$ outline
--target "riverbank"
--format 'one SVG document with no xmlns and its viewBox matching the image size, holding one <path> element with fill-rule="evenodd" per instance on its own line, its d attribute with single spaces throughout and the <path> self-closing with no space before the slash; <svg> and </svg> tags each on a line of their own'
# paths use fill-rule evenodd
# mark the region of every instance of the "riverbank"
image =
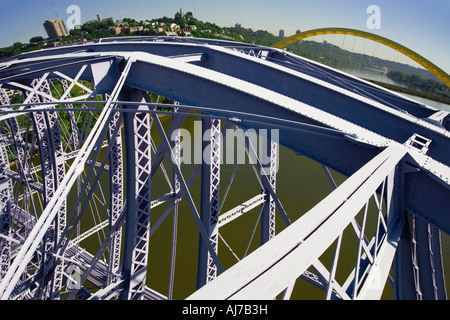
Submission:
<svg viewBox="0 0 450 320">
<path fill-rule="evenodd" d="M 445 98 L 441 96 L 434 94 L 423 92 L 418 91 L 404 87 L 379 81 L 368 79 L 363 79 L 365 80 L 383 87 L 390 90 L 411 95 L 439 102 L 441 103 L 450 104 L 450 99 Z"/>
</svg>

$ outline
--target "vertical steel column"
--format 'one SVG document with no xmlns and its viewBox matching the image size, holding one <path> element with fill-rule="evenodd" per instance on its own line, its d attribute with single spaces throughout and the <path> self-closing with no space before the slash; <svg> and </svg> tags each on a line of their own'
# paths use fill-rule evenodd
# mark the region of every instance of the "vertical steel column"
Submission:
<svg viewBox="0 0 450 320">
<path fill-rule="evenodd" d="M 417 300 L 446 300 L 445 280 L 443 273 L 441 251 L 440 233 L 438 229 L 432 226 L 427 222 L 418 216 L 412 216 L 410 225 L 411 243 L 410 241 L 411 251 L 411 258 L 415 283 L 416 293 Z"/>
<path fill-rule="evenodd" d="M 5 141 L 0 144 L 0 226 L 0 234 L 7 236 L 0 239 L 0 281 L 5 276 L 11 263 L 11 253 L 12 243 L 11 239 L 12 233 L 12 221 L 13 219 L 11 211 L 11 199 L 13 196 L 13 187 L 10 179 L 6 177 L 5 169 L 9 169 L 9 161 L 7 151 L 5 145 L 7 138 L 3 138 Z M 10 133 L 16 147 L 18 156 L 18 168 L 22 177 L 25 182 L 26 167 L 26 163 L 24 154 L 22 137 L 19 133 L 18 125 L 16 117 L 8 119 L 8 124 L 10 128 Z M 7 105 L 11 103 L 5 89 L 0 88 L 0 105 Z M 24 195 L 26 191 L 24 187 Z"/>
<path fill-rule="evenodd" d="M 407 220 L 401 237 L 394 264 L 395 298 L 402 300 L 446 300 L 447 296 L 443 271 L 441 249 L 440 234 L 438 229 L 432 226 L 418 216 L 407 214 Z"/>
<path fill-rule="evenodd" d="M 77 120 L 76 120 L 74 111 L 68 111 L 69 118 L 72 136 L 72 141 L 74 148 L 74 150 L 78 150 L 79 146 L 79 133 L 77 125 Z M 69 86 L 66 79 L 61 79 L 60 81 L 62 89 L 67 98 L 71 97 L 70 93 L 67 93 L 68 89 L 69 91 Z M 67 108 L 73 108 L 73 104 L 67 104 Z"/>
<path fill-rule="evenodd" d="M 221 120 L 205 118 L 202 121 L 202 135 L 203 139 L 202 144 L 203 158 L 201 168 L 201 200 L 200 217 L 205 228 L 209 235 L 209 239 L 204 239 L 200 234 L 199 245 L 198 267 L 197 282 L 197 289 L 216 278 L 217 268 L 204 242 L 208 240 L 217 254 L 218 250 L 218 228 L 217 224 L 220 206 L 219 197 L 220 172 L 221 152 Z"/>
<path fill-rule="evenodd" d="M 25 143 L 21 134 L 18 122 L 16 118 L 11 118 L 7 120 L 7 121 L 17 154 L 18 167 L 21 177 L 24 181 L 28 179 L 29 171 L 29 165 L 27 161 L 27 152 L 28 152 L 25 148 Z"/>
<path fill-rule="evenodd" d="M 28 164 L 26 161 L 27 155 L 26 157 L 27 150 L 24 149 L 25 144 L 22 137 L 20 133 L 19 125 L 17 120 L 14 116 L 13 118 L 8 118 L 7 123 L 9 127 L 11 136 L 16 150 L 18 163 L 18 169 L 20 173 L 23 180 L 26 181 L 28 172 Z M 9 105 L 10 103 L 9 97 L 4 89 L 0 88 L 0 105 Z"/>
<path fill-rule="evenodd" d="M 405 222 L 393 266 L 394 274 L 394 291 L 396 299 L 405 300 L 431 300 L 436 299 L 443 300 L 447 299 L 447 295 L 445 285 L 445 279 L 443 271 L 441 246 L 440 231 L 418 216 L 405 211 Z M 406 173 L 413 174 L 418 172 L 414 169 Z"/>
<path fill-rule="evenodd" d="M 421 275 L 423 299 L 428 300 L 447 300 L 445 285 L 445 281 L 442 264 L 441 245 L 440 230 L 436 227 L 432 225 L 420 218 L 420 223 L 416 223 L 417 237 L 420 255 L 418 257 Z"/>
<path fill-rule="evenodd" d="M 9 105 L 10 103 L 10 102 L 7 92 L 2 88 L 0 88 L 0 105 Z"/>
<path fill-rule="evenodd" d="M 421 296 L 419 284 L 416 280 L 418 275 L 417 271 L 417 267 L 413 262 L 415 259 L 415 252 L 413 236 L 411 235 L 415 234 L 414 227 L 415 224 L 414 217 L 406 213 L 405 216 L 406 222 L 404 225 L 403 231 L 400 239 L 394 263 L 394 276 L 395 284 L 394 288 L 395 298 L 399 300 L 420 300 Z"/>
<path fill-rule="evenodd" d="M 26 149 L 27 145 L 24 141 L 18 124 L 17 118 L 13 117 L 7 120 L 7 124 L 9 128 L 11 137 L 13 142 L 13 146 L 15 149 L 17 160 L 17 169 L 23 181 L 27 181 L 30 173 L 29 169 L 29 165 L 27 161 L 28 150 Z M 7 94 L 4 90 L 0 88 L 0 105 L 7 105 L 10 103 L 9 98 Z M 24 204 L 28 200 L 27 195 L 29 190 L 24 184 L 23 193 Z M 5 152 L 4 158 L 5 164 L 9 169 L 9 164 L 8 158 L 6 152 L 5 146 L 2 146 L 3 149 L 2 152 Z M 27 236 L 28 228 L 24 228 L 25 234 L 23 235 Z M 11 190 L 11 197 L 12 195 L 12 188 Z M 27 132 L 29 132 L 28 129 L 27 127 Z M 33 155 L 28 155 L 31 157 Z"/>
<path fill-rule="evenodd" d="M 123 276 L 126 281 L 126 286 L 119 297 L 122 299 L 135 300 L 141 299 L 145 287 L 147 268 L 149 234 L 150 230 L 151 182 L 151 137 L 150 116 L 146 113 L 125 113 L 124 118 L 126 146 L 127 191 L 126 220 L 124 255 L 123 267 L 122 270 Z M 123 95 L 124 101 L 145 101 L 148 97 L 147 93 L 136 89 L 126 89 Z"/>
<path fill-rule="evenodd" d="M 123 210 L 123 188 L 123 166 L 122 143 L 122 136 L 120 127 L 122 122 L 122 114 L 116 111 L 112 116 L 112 120 L 109 125 L 108 132 L 108 140 L 111 145 L 112 143 L 111 151 L 109 155 L 110 169 L 110 205 L 109 224 L 111 230 L 115 225 Z M 118 272 L 120 264 L 121 240 L 122 228 L 118 228 L 111 236 L 110 250 L 109 255 L 108 272 L 107 285 L 108 285 L 118 280 L 119 274 Z"/>
<path fill-rule="evenodd" d="M 0 238 L 0 282 L 6 274 L 9 268 L 11 260 L 11 249 L 12 243 L 10 239 L 12 231 L 12 222 L 9 202 L 11 194 L 8 193 L 11 191 L 11 186 L 7 186 L 5 183 L 12 184 L 6 178 L 4 171 L 9 167 L 9 163 L 8 158 L 4 144 L 2 142 L 0 145 L 0 214 L 0 234 L 6 236 L 6 238 Z M 0 105 L 9 105 L 9 100 L 8 95 L 4 89 L 0 88 Z"/>
<path fill-rule="evenodd" d="M 262 148 L 261 160 L 262 164 L 261 171 L 261 175 L 265 175 L 268 179 L 262 179 L 263 188 L 262 192 L 266 194 L 266 200 L 263 206 L 261 218 L 261 244 L 263 245 L 275 236 L 275 214 L 276 204 L 269 190 L 276 190 L 277 155 L 278 146 L 276 142 L 272 141 L 272 137 L 267 133 L 267 137 L 260 136 L 260 140 L 259 147 Z"/>
<path fill-rule="evenodd" d="M 46 204 L 50 201 L 59 184 L 64 177 L 65 172 L 64 163 L 64 154 L 62 146 L 62 141 L 58 122 L 57 113 L 53 112 L 34 112 L 33 117 L 39 145 L 42 165 L 42 171 L 44 182 L 44 199 Z M 66 213 L 65 202 L 63 202 L 60 208 L 57 216 L 49 229 L 45 242 L 45 252 L 52 252 L 58 250 L 54 246 L 58 241 L 66 225 Z M 48 298 L 52 299 L 59 298 L 59 294 L 61 289 L 63 276 L 64 262 L 60 261 L 56 266 L 47 266 L 47 259 L 44 254 L 43 269 L 54 268 L 54 272 L 51 273 L 50 278 L 44 280 L 49 291 L 45 293 Z M 32 86 L 38 91 L 51 96 L 51 91 L 47 80 L 44 75 L 44 79 L 37 80 L 33 80 Z M 37 94 L 31 92 L 36 95 L 31 100 L 38 103 L 40 99 Z M 49 98 L 43 98 L 43 102 L 49 102 Z M 43 292 L 38 289 L 40 295 Z M 45 289 L 42 286 L 41 290 Z"/>
<path fill-rule="evenodd" d="M 0 238 L 0 282 L 6 274 L 9 268 L 11 261 L 11 253 L 12 243 L 11 239 L 12 233 L 11 201 L 12 193 L 12 185 L 10 179 L 6 177 L 4 172 L 9 166 L 7 153 L 3 143 L 0 143 L 0 214 L 0 234 L 5 236 L 5 238 Z"/>
<path fill-rule="evenodd" d="M 171 261 L 170 270 L 170 274 L 168 294 L 168 299 L 172 300 L 173 296 L 174 280 L 175 271 L 176 255 L 177 238 L 178 228 L 178 213 L 180 198 L 176 197 L 181 189 L 179 178 L 175 170 L 173 170 L 173 201 L 173 221 L 172 244 Z M 173 157 L 172 161 L 174 166 L 177 166 L 180 170 L 181 160 L 181 134 L 177 127 L 171 136 L 173 143 Z M 172 117 L 172 122 L 179 118 L 174 115 Z M 180 109 L 178 108 L 174 108 L 174 114 Z"/>
</svg>

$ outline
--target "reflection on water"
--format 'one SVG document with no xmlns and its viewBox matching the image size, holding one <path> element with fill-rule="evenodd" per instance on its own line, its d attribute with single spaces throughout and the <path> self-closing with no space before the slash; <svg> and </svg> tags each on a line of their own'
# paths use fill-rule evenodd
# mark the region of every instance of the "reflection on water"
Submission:
<svg viewBox="0 0 450 320">
<path fill-rule="evenodd" d="M 387 74 L 388 73 L 387 71 L 374 69 L 364 68 L 355 69 L 351 68 L 353 69 L 342 69 L 341 71 L 345 72 L 359 78 L 375 81 L 383 82 L 389 84 L 400 86 L 403 86 L 389 78 Z"/>
</svg>

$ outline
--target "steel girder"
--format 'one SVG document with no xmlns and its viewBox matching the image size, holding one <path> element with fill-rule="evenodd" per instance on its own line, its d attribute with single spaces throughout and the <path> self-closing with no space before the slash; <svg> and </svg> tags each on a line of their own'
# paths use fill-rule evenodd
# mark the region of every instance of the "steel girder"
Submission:
<svg viewBox="0 0 450 320">
<path fill-rule="evenodd" d="M 150 173 L 151 173 L 151 141 L 150 118 L 144 113 L 130 114 L 126 113 L 124 121 L 126 135 L 127 171 L 127 175 L 128 179 L 127 184 L 127 210 L 125 244 L 123 271 L 128 283 L 126 289 L 121 293 L 122 298 L 135 300 L 140 299 L 144 291 L 146 274 L 150 227 L 151 185 Z M 145 92 L 137 90 L 129 89 L 131 91 L 124 101 L 146 101 Z"/>
<path fill-rule="evenodd" d="M 53 196 L 63 178 L 65 173 L 62 141 L 58 117 L 56 112 L 37 112 L 32 114 L 33 118 L 34 128 L 36 130 L 40 152 L 43 175 L 44 187 L 44 200 L 45 204 L 49 202 Z M 52 280 L 43 282 L 40 289 L 36 292 L 36 296 L 43 295 L 52 299 L 59 297 L 63 279 L 64 262 L 59 262 L 54 266 L 47 262 L 52 260 L 48 253 L 55 251 L 55 247 L 63 232 L 66 226 L 66 212 L 65 203 L 62 203 L 58 213 L 48 232 L 44 241 L 43 260 L 42 264 L 50 264 L 47 268 L 55 268 L 55 271 L 51 274 Z M 38 81 L 34 80 L 31 86 L 40 92 L 51 96 L 50 86 L 45 74 L 43 78 Z M 40 102 L 39 95 L 31 93 L 27 98 L 31 98 L 30 102 Z M 50 102 L 51 99 L 42 97 L 43 102 Z"/>
<path fill-rule="evenodd" d="M 208 240 L 217 254 L 218 246 L 218 219 L 220 208 L 219 190 L 220 182 L 220 173 L 222 136 L 221 135 L 221 121 L 216 119 L 202 119 L 202 130 L 203 134 L 202 151 L 205 158 L 201 166 L 201 197 L 200 216 L 208 236 L 207 240 L 200 237 L 199 244 L 198 266 L 197 289 L 216 278 L 217 268 L 207 248 L 204 244 Z"/>
<path fill-rule="evenodd" d="M 263 147 L 263 157 L 269 157 L 268 166 L 262 167 L 260 171 L 263 176 L 262 182 L 264 187 L 262 191 L 266 196 L 267 198 L 264 205 L 261 218 L 261 243 L 266 243 L 275 236 L 275 217 L 276 205 L 271 192 L 275 192 L 276 188 L 276 174 L 278 170 L 277 166 L 278 154 L 278 145 L 275 141 L 277 139 L 272 138 L 268 135 L 266 139 L 266 143 Z"/>
<path fill-rule="evenodd" d="M 2 297 L 9 297 L 14 290 L 16 297 L 19 293 L 24 298 L 29 298 L 32 290 L 37 297 L 58 298 L 62 277 L 57 276 L 63 272 L 59 265 L 65 261 L 65 249 L 74 247 L 63 235 L 73 235 L 75 230 L 68 231 L 67 227 L 60 222 L 67 217 L 61 214 L 61 209 L 65 208 L 65 198 L 69 192 L 69 189 L 82 173 L 82 165 L 86 164 L 90 155 L 95 147 L 98 156 L 102 142 L 98 137 L 106 134 L 105 124 L 109 120 L 107 115 L 111 113 L 111 108 L 105 108 L 98 122 L 93 126 L 92 130 L 84 140 L 84 145 L 79 149 L 67 154 L 56 150 L 61 141 L 57 126 L 63 124 L 55 119 L 51 122 L 46 120 L 53 113 L 46 111 L 49 105 L 45 105 L 39 112 L 32 113 L 38 115 L 42 112 L 44 123 L 40 117 L 36 118 L 35 133 L 31 141 L 41 140 L 39 144 L 40 155 L 44 158 L 43 165 L 33 169 L 42 169 L 42 178 L 48 186 L 42 189 L 47 190 L 43 212 L 39 212 L 39 220 L 28 222 L 27 212 L 18 207 L 17 198 L 14 199 L 16 208 L 15 212 L 19 214 L 17 225 L 25 230 L 25 241 L 21 245 L 20 249 L 1 283 Z M 41 102 L 30 100 L 41 97 L 51 100 L 53 105 L 55 100 L 46 86 L 42 91 L 41 87 L 49 74 L 45 74 L 34 88 L 18 83 L 10 84 L 22 89 L 29 94 L 25 102 L 35 106 Z M 32 265 L 38 265 L 35 275 L 24 272 L 29 268 L 28 263 L 34 259 L 35 254 L 39 255 L 47 256 L 40 266 L 33 261 Z M 61 181 L 51 178 L 65 172 L 64 159 L 71 159 L 75 154 L 74 164 Z M 36 251 L 40 244 L 41 240 L 50 235 L 55 244 L 50 249 L 47 245 L 43 250 Z M 119 81 L 116 88 L 111 96 L 116 99 L 124 81 Z M 95 161 L 88 161 L 92 164 L 88 174 L 92 175 L 92 170 L 96 165 Z M 51 226 L 57 223 L 59 234 L 51 236 L 56 228 Z M 17 288 L 16 284 L 23 273 L 25 278 Z M 86 97 L 90 96 L 91 90 L 81 85 L 77 85 L 89 92 Z M 37 202 L 31 200 L 33 210 L 37 209 Z M 73 220 L 77 205 L 69 218 Z M 30 181 L 22 179 L 20 182 L 27 185 Z M 87 181 L 81 187 L 86 191 Z M 58 188 L 51 188 L 54 184 L 58 182 Z M 46 277 L 56 277 L 54 282 Z M 42 281 L 40 286 L 36 286 L 36 281 Z M 88 197 L 92 196 L 92 191 L 88 191 Z M 7 120 L 15 116 L 8 115 Z M 28 133 L 28 125 L 24 130 Z M 111 100 L 107 103 L 112 107 Z M 57 267 L 51 267 L 55 262 Z M 30 150 L 34 149 L 33 142 Z M 68 96 L 68 91 L 63 94 Z M 50 148 L 55 152 L 49 152 Z M 20 195 L 19 200 L 24 196 Z M 77 199 L 78 204 L 81 198 Z M 80 216 L 74 219 L 79 220 Z M 19 112 L 24 108 L 19 108 Z M 30 157 L 34 154 L 30 152 Z"/>
<path fill-rule="evenodd" d="M 212 106 L 222 109 L 232 108 L 233 114 L 258 112 L 269 118 L 268 123 L 276 123 L 272 118 L 285 120 L 312 126 L 310 130 L 295 132 L 280 131 L 280 143 L 299 153 L 316 160 L 346 175 L 350 175 L 375 155 L 395 138 L 400 143 L 404 143 L 416 133 L 431 139 L 436 147 L 434 151 L 429 148 L 427 154 L 420 154 L 420 172 L 411 175 L 411 179 L 416 180 L 418 184 L 417 188 L 411 189 L 408 183 L 406 201 L 408 209 L 448 232 L 449 228 L 445 212 L 444 197 L 439 197 L 447 190 L 449 175 L 447 163 L 449 158 L 446 153 L 450 149 L 443 146 L 449 142 L 449 134 L 442 128 L 411 116 L 406 116 L 400 111 L 385 107 L 381 110 L 365 98 L 334 88 L 332 95 L 316 93 L 313 97 L 322 100 L 328 97 L 330 109 L 325 112 L 313 104 L 307 105 L 283 95 L 279 96 L 270 90 L 228 77 L 191 66 L 182 65 L 175 67 L 176 61 L 167 60 L 167 64 L 163 65 L 137 62 L 134 66 L 134 77 L 129 80 L 131 85 L 138 86 L 144 84 L 144 75 L 151 73 L 172 73 L 178 80 L 174 82 L 168 76 L 152 84 L 146 84 L 147 90 L 159 93 L 190 105 Z M 367 119 L 377 119 L 378 129 L 362 127 L 367 120 L 355 124 L 353 119 L 346 121 L 347 116 L 354 119 L 354 114 L 366 108 L 361 114 Z M 242 128 L 257 127 L 255 123 L 238 117 L 237 122 Z M 291 87 L 289 92 L 297 92 L 296 88 L 305 88 L 305 82 Z M 319 134 L 315 132 L 330 128 L 337 130 L 328 134 Z M 332 106 L 343 113 L 338 117 L 330 113 Z M 254 74 L 262 75 L 263 71 L 256 70 Z M 338 107 L 342 105 L 349 109 L 345 111 Z M 318 85 L 314 82 L 310 84 L 313 89 Z M 219 111 L 214 111 L 218 115 L 224 115 Z M 385 133 L 390 130 L 393 137 Z M 354 104 L 353 108 L 348 107 L 349 103 Z M 374 109 L 375 114 L 367 111 Z M 190 94 L 196 89 L 197 94 Z M 439 190 L 435 195 L 432 190 Z M 340 102 L 339 96 L 345 101 Z M 253 95 L 248 94 L 253 89 Z"/>
<path fill-rule="evenodd" d="M 0 205 L 1 205 L 0 218 L 0 226 L 2 235 L 7 237 L 0 239 L 0 264 L 1 262 L 0 271 L 0 279 L 4 277 L 9 269 L 11 260 L 12 237 L 12 225 L 11 206 L 12 184 L 6 173 L 7 168 L 6 163 L 8 163 L 8 155 L 5 146 L 3 141 L 0 149 L 1 165 L 2 163 L 1 174 Z M 2 104 L 9 104 L 9 100 L 4 90 L 0 88 L 0 93 L 2 100 Z"/>
<path fill-rule="evenodd" d="M 398 172 L 406 153 L 405 148 L 391 146 L 372 160 L 315 207 L 269 242 L 255 251 L 245 259 L 229 269 L 215 281 L 195 292 L 189 299 L 235 299 L 239 300 L 248 298 L 260 300 L 271 299 L 284 291 L 292 291 L 291 287 L 298 277 L 303 274 L 311 265 L 317 270 L 328 297 L 334 296 L 343 299 L 379 299 L 390 270 L 403 227 L 403 218 L 402 195 L 396 193 L 402 190 L 400 186 L 402 173 Z M 359 240 L 356 265 L 344 284 L 339 284 L 334 275 L 336 268 L 335 259 L 330 272 L 317 260 L 336 240 L 341 238 L 345 226 L 355 224 L 354 219 L 360 210 L 364 211 L 361 225 L 356 227 L 355 231 Z M 374 237 L 366 239 L 367 202 L 380 186 L 386 191 L 381 193 L 387 197 L 387 213 L 382 220 L 378 220 Z M 339 253 L 340 240 L 335 245 Z"/>
<path fill-rule="evenodd" d="M 120 128 L 123 116 L 119 113 L 115 113 L 112 120 L 109 125 L 108 140 L 112 145 L 112 148 L 110 154 L 110 168 L 111 172 L 110 177 L 110 186 L 111 190 L 110 195 L 110 213 L 109 217 L 110 229 L 117 223 L 123 210 L 124 204 L 123 197 L 124 199 L 123 159 L 122 140 L 122 136 Z M 119 279 L 119 274 L 122 231 L 120 227 L 112 236 L 110 248 L 110 254 L 108 266 L 108 285 L 115 282 Z"/>
<path fill-rule="evenodd" d="M 61 185 L 65 187 L 73 184 L 81 166 L 88 163 L 87 157 L 101 145 L 99 138 L 114 129 L 105 125 L 112 119 L 111 113 L 124 85 L 133 89 L 139 97 L 131 96 L 123 102 L 132 116 L 125 115 L 128 154 L 136 152 L 137 156 L 128 164 L 127 177 L 128 194 L 136 194 L 127 205 L 126 214 L 120 213 L 120 208 L 111 208 L 111 232 L 117 232 L 124 220 L 128 221 L 125 237 L 125 256 L 121 279 L 110 280 L 102 294 L 109 294 L 111 288 L 121 289 L 121 298 L 141 298 L 145 293 L 145 278 L 151 202 L 149 180 L 155 170 L 151 167 L 151 137 L 147 134 L 150 124 L 142 112 L 151 110 L 146 92 L 152 92 L 245 128 L 265 129 L 275 127 L 280 130 L 279 143 L 299 153 L 311 158 L 347 176 L 351 176 L 377 155 L 389 146 L 406 145 L 408 168 L 404 181 L 404 206 L 407 211 L 424 219 L 426 228 L 413 226 L 411 235 L 414 244 L 426 232 L 429 236 L 425 237 L 433 248 L 441 247 L 436 227 L 449 233 L 450 225 L 445 211 L 449 203 L 449 134 L 445 129 L 448 115 L 339 72 L 278 50 L 220 41 L 148 38 L 135 39 L 121 39 L 114 43 L 107 40 L 31 53 L 5 62 L 0 72 L 2 89 L 19 88 L 30 90 L 24 83 L 38 79 L 45 80 L 48 72 L 53 72 L 57 77 L 71 81 L 86 80 L 95 82 L 95 94 L 109 94 L 105 108 L 99 118 L 99 124 L 85 141 Z M 8 297 L 18 280 L 18 274 L 25 270 L 18 265 L 30 261 L 38 243 L 65 201 L 62 197 L 49 202 L 30 238 L 22 246 L 21 251 L 0 286 L 2 298 Z M 180 188 L 174 188 L 175 198 L 179 191 L 186 196 L 202 236 L 207 240 L 211 234 L 196 215 L 195 205 L 189 199 L 188 180 L 184 179 L 179 168 L 174 165 L 174 173 L 180 180 Z M 267 199 L 265 205 L 272 213 L 276 205 L 285 215 L 275 191 L 275 181 L 272 173 L 262 178 Z M 427 259 L 433 270 L 433 281 L 424 281 L 427 290 L 442 280 L 440 252 Z M 159 124 L 158 128 L 163 135 L 163 144 L 155 155 L 156 163 L 161 163 L 158 154 L 173 153 L 166 135 Z M 206 240 L 206 246 L 211 263 L 223 270 L 213 245 Z M 119 159 L 111 159 L 112 176 L 120 182 Z M 411 260 L 406 253 L 399 266 L 418 259 L 426 253 L 424 249 Z M 64 86 L 66 92 L 57 103 L 71 104 L 68 87 Z M 49 105 L 25 101 L 24 105 L 35 105 L 36 114 Z M 117 271 L 117 264 L 110 263 L 109 276 Z M 52 96 L 41 89 L 37 94 L 45 99 Z M 112 144 L 107 152 L 118 153 L 117 144 Z M 58 197 L 66 194 L 59 188 L 57 193 Z M 441 297 L 442 287 L 433 295 Z M 427 271 L 427 262 L 418 262 Z M 112 192 L 120 199 L 120 189 Z M 421 286 L 415 279 L 414 290 Z M 269 222 L 269 239 L 273 234 Z M 346 295 L 338 288 L 340 298 Z M 117 252 L 112 242 L 110 251 Z M 321 269 L 320 265 L 314 264 L 316 270 Z M 5 121 L 13 116 L 5 115 Z M 288 225 L 290 220 L 284 215 Z"/>
</svg>

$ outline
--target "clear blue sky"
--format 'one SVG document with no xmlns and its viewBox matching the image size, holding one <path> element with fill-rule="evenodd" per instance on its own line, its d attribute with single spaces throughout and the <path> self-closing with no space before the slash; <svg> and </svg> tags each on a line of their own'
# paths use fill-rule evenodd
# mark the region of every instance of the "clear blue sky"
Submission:
<svg viewBox="0 0 450 320">
<path fill-rule="evenodd" d="M 66 22 L 70 15 L 66 12 L 68 5 L 78 5 L 81 10 L 81 22 L 95 19 L 98 13 L 102 18 L 109 17 L 116 19 L 128 17 L 140 20 L 157 18 L 165 16 L 172 17 L 181 6 L 185 12 L 191 11 L 199 20 L 213 22 L 222 27 L 234 26 L 236 22 L 247 28 L 267 30 L 277 35 L 280 29 L 284 29 L 286 37 L 292 34 L 298 29 L 304 31 L 309 29 L 325 27 L 347 27 L 373 32 L 398 42 L 417 52 L 433 62 L 450 74 L 450 0 L 444 0 L 308 0 L 280 0 L 276 1 L 258 0 L 150 0 L 53 0 L 59 18 Z M 47 37 L 42 23 L 48 19 L 55 19 L 56 15 L 51 0 L 0 0 L 0 13 L 3 28 L 0 39 L 0 47 L 7 46 L 17 41 L 27 43 L 31 37 L 39 35 Z M 368 30 L 366 22 L 370 15 L 366 13 L 368 5 L 378 5 L 381 10 L 381 30 Z"/>
</svg>

